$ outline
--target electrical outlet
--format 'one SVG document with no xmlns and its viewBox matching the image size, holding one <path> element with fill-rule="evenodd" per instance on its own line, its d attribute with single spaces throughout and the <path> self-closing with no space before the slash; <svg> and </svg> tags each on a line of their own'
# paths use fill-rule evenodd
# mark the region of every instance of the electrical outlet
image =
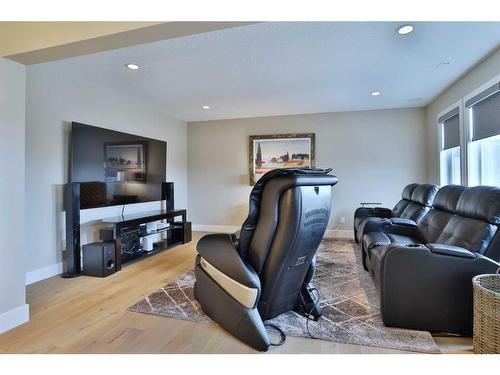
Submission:
<svg viewBox="0 0 500 375">
<path fill-rule="evenodd" d="M 345 224 L 345 217 L 343 216 L 340 217 L 340 222 L 341 224 Z"/>
</svg>

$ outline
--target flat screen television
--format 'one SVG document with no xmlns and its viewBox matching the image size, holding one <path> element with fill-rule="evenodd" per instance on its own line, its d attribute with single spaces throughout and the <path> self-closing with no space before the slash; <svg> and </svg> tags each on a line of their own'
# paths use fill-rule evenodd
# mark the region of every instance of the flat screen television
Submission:
<svg viewBox="0 0 500 375">
<path fill-rule="evenodd" d="M 70 157 L 70 182 L 80 182 L 80 208 L 83 209 L 161 200 L 161 185 L 166 179 L 166 142 L 98 127 L 72 122 L 71 128 Z"/>
</svg>

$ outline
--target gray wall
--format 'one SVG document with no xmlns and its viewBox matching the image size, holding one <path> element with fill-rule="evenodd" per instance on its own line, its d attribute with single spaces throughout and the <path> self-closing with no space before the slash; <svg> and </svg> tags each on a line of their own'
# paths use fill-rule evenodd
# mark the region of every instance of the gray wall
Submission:
<svg viewBox="0 0 500 375">
<path fill-rule="evenodd" d="M 391 207 L 399 198 L 403 187 L 412 181 L 424 182 L 426 174 L 425 165 L 425 152 L 424 109 L 405 109 L 297 115 L 188 123 L 188 146 L 189 212 L 194 225 L 214 225 L 239 226 L 246 217 L 250 190 L 248 175 L 248 139 L 249 135 L 302 132 L 316 132 L 316 166 L 322 168 L 331 167 L 341 181 L 334 187 L 333 202 L 333 218 L 329 228 L 343 230 L 352 228 L 352 214 L 361 201 L 379 201 Z M 346 224 L 339 224 L 339 216 L 345 216 Z"/>
<path fill-rule="evenodd" d="M 64 235 L 64 217 L 62 201 L 62 185 L 68 181 L 68 148 L 69 122 L 74 121 L 157 139 L 167 141 L 167 180 L 176 182 L 176 201 L 179 207 L 187 207 L 187 134 L 186 123 L 149 108 L 138 105 L 127 97 L 118 92 L 109 91 L 105 88 L 91 86 L 85 81 L 85 77 L 77 78 L 70 74 L 66 76 L 57 69 L 57 64 L 30 65 L 27 69 L 26 116 L 26 224 L 29 244 L 26 251 L 26 270 L 29 276 L 31 271 L 49 267 L 48 275 L 61 270 L 50 268 L 62 261 L 62 247 Z M 115 206 L 90 210 L 82 214 L 82 220 L 91 224 L 104 217 L 120 214 L 121 206 Z M 127 207 L 127 212 L 151 209 L 151 205 L 145 203 Z M 83 243 L 95 240 L 95 235 L 83 233 Z"/>
<path fill-rule="evenodd" d="M 26 301 L 25 296 L 24 273 L 24 233 L 26 229 L 24 221 L 25 157 L 25 66 L 0 58 L 0 213 L 0 333 L 2 329 L 2 314 L 24 305 Z"/>
<path fill-rule="evenodd" d="M 456 102 L 496 76 L 500 74 L 500 48 L 472 69 L 442 93 L 428 105 L 426 109 L 427 145 L 427 160 L 428 180 L 439 185 L 439 168 L 438 139 L 437 118 L 438 114 Z"/>
</svg>

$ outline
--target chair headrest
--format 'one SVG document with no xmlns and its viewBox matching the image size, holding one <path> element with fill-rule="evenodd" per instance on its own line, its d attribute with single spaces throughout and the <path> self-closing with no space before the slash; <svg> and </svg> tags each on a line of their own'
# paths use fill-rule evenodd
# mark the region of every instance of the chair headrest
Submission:
<svg viewBox="0 0 500 375">
<path fill-rule="evenodd" d="M 437 185 L 429 184 L 418 184 L 414 189 L 411 195 L 411 201 L 418 203 L 422 205 L 430 207 L 432 204 L 435 196 L 439 188 Z"/>
<path fill-rule="evenodd" d="M 315 169 L 303 168 L 282 168 L 273 170 L 267 173 L 259 179 L 259 180 L 251 191 L 258 190 L 259 185 L 264 186 L 269 180 L 278 178 L 286 176 L 305 177 L 321 177 L 325 178 L 325 182 L 320 184 L 327 185 L 334 185 L 338 182 L 338 178 L 329 174 L 332 170 L 331 168 L 325 169 L 313 168 Z M 307 181 L 303 177 L 302 181 Z"/>
<path fill-rule="evenodd" d="M 410 200 L 411 199 L 411 195 L 418 184 L 414 183 L 406 185 L 402 192 L 402 199 Z"/>
<path fill-rule="evenodd" d="M 475 187 L 466 188 L 460 197 L 457 206 L 457 214 L 464 216 L 483 220 L 492 224 L 499 225 L 500 223 L 500 188 L 491 186 L 479 186 Z"/>
<path fill-rule="evenodd" d="M 466 187 L 459 185 L 447 185 L 438 190 L 434 198 L 433 204 L 433 208 L 434 208 L 452 213 L 456 213 L 457 205 L 459 199 Z"/>
</svg>

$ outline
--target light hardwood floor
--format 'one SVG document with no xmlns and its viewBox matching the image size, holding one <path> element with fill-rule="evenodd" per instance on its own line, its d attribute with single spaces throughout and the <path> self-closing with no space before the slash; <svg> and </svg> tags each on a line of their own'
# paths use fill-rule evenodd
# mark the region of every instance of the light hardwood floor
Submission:
<svg viewBox="0 0 500 375">
<path fill-rule="evenodd" d="M 193 267 L 196 242 L 203 233 L 194 233 L 193 241 L 126 267 L 121 271 L 107 278 L 80 277 L 73 279 L 63 279 L 55 277 L 30 285 L 27 289 L 27 299 L 30 306 L 30 322 L 0 335 L 0 353 L 257 353 L 218 327 L 143 314 L 128 312 L 128 307 L 173 279 L 179 274 Z M 285 345 L 271 348 L 267 353 L 409 353 L 393 350 L 293 337 L 288 337 Z M 437 338 L 436 341 L 444 353 L 471 353 L 471 340 L 462 338 Z"/>
</svg>

